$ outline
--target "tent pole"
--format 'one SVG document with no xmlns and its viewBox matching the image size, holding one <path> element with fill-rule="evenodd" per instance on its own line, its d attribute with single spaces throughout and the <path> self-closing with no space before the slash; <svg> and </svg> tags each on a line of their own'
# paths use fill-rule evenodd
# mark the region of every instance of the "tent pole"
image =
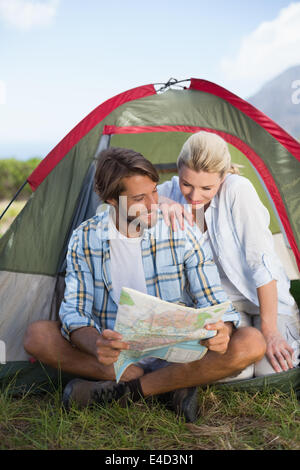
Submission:
<svg viewBox="0 0 300 470">
<path fill-rule="evenodd" d="M 4 215 L 7 211 L 11 205 L 17 197 L 27 183 L 27 179 L 18 190 L 17 192 L 12 199 L 6 208 L 2 213 L 0 216 L 0 221 Z"/>
</svg>

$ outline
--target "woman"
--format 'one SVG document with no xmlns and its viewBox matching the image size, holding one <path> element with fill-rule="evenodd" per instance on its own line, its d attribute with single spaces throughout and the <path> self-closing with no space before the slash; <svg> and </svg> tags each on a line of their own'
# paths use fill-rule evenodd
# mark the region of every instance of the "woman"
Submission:
<svg viewBox="0 0 300 470">
<path fill-rule="evenodd" d="M 177 163 L 179 176 L 158 186 L 161 201 L 169 200 L 168 204 L 162 204 L 162 210 L 168 224 L 170 213 L 180 213 L 178 204 L 169 209 L 170 199 L 184 205 L 188 204 L 192 209 L 192 217 L 210 243 L 215 261 L 219 271 L 222 286 L 241 315 L 241 326 L 253 325 L 261 330 L 267 343 L 267 352 L 264 359 L 250 369 L 245 370 L 238 378 L 264 375 L 289 369 L 298 365 L 300 337 L 299 330 L 299 312 L 293 297 L 289 294 L 290 283 L 274 251 L 272 235 L 268 227 L 270 219 L 268 211 L 261 202 L 251 182 L 239 174 L 238 168 L 231 164 L 231 158 L 226 142 L 216 134 L 201 131 L 191 136 L 182 147 Z"/>
</svg>

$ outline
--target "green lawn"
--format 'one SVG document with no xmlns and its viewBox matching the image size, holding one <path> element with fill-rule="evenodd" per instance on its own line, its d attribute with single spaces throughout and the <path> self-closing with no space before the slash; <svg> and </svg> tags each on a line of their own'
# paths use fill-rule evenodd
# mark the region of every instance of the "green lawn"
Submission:
<svg viewBox="0 0 300 470">
<path fill-rule="evenodd" d="M 226 391 L 211 387 L 199 391 L 199 417 L 195 423 L 185 423 L 157 401 L 138 403 L 123 409 L 117 403 L 104 407 L 96 406 L 92 409 L 79 410 L 75 407 L 68 413 L 61 407 L 60 392 L 56 391 L 39 396 L 27 395 L 17 398 L 12 398 L 7 389 L 0 393 L 0 449 L 36 449 L 127 450 L 282 450 L 300 450 L 300 425 L 299 404 L 294 394 L 286 395 L 281 392 L 264 391 L 255 393 Z"/>
</svg>

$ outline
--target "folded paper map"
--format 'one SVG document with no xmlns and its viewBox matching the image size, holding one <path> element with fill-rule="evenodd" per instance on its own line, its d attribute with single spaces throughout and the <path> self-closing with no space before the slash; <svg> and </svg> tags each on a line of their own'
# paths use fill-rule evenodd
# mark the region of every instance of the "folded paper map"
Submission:
<svg viewBox="0 0 300 470">
<path fill-rule="evenodd" d="M 217 332 L 204 329 L 206 324 L 214 323 L 221 319 L 230 306 L 230 301 L 199 309 L 187 307 L 181 304 L 167 302 L 153 296 L 142 293 L 133 289 L 123 287 L 121 293 L 114 330 L 122 334 L 123 340 L 130 345 L 130 349 L 121 351 L 118 360 L 114 365 L 117 383 L 126 369 L 130 365 L 150 357 L 163 359 L 169 362 L 184 363 L 201 359 L 207 351 L 205 347 L 199 344 L 199 340 L 214 336 Z"/>
</svg>

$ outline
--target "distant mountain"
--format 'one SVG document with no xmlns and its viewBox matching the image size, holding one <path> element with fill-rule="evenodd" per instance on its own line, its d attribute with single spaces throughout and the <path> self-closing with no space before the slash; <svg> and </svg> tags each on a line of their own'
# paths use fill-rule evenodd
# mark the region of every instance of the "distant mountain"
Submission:
<svg viewBox="0 0 300 470">
<path fill-rule="evenodd" d="M 300 95 L 299 84 L 297 88 L 292 88 L 292 83 L 297 80 L 300 82 L 300 65 L 296 65 L 288 69 L 264 85 L 259 92 L 247 99 L 247 101 L 253 105 L 269 117 L 290 134 L 299 141 L 300 137 L 300 104 L 293 103 L 292 99 L 293 93 L 297 100 L 295 101 L 299 101 Z"/>
</svg>

